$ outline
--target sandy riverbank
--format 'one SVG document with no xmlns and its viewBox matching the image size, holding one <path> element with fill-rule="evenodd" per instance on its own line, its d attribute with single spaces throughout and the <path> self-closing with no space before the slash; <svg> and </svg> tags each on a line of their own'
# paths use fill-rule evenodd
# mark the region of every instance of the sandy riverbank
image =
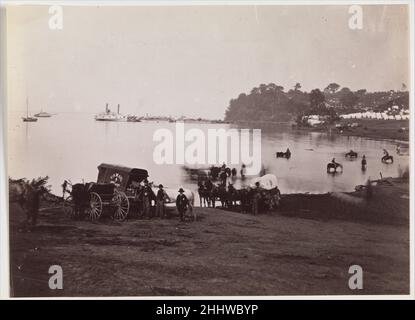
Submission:
<svg viewBox="0 0 415 320">
<path fill-rule="evenodd" d="M 342 120 L 338 123 L 344 126 L 352 123 L 356 123 L 360 126 L 354 127 L 349 127 L 341 132 L 333 125 L 329 126 L 325 125 L 318 127 L 310 127 L 294 128 L 294 130 L 302 131 L 323 132 L 345 136 L 355 136 L 379 140 L 390 140 L 404 143 L 409 141 L 409 120 L 384 120 L 362 119 L 350 119 L 348 120 Z"/>
<path fill-rule="evenodd" d="M 409 290 L 409 182 L 401 179 L 388 179 L 389 183 L 375 186 L 372 200 L 365 200 L 364 192 L 317 195 L 285 195 L 280 210 L 255 216 L 213 208 L 196 208 L 199 221 L 181 223 L 174 217 L 164 220 L 146 220 L 132 219 L 118 224 L 106 218 L 95 223 L 69 220 L 56 204 L 46 203 L 55 208 L 42 210 L 38 225 L 30 232 L 20 229 L 25 214 L 15 204 L 10 207 L 11 257 L 13 296 L 44 296 L 215 295 L 285 295 L 308 294 L 407 294 Z M 353 264 L 361 265 L 364 271 L 364 289 L 358 292 L 348 289 L 348 267 Z M 64 289 L 59 292 L 48 289 L 48 267 L 53 264 L 62 265 L 64 276 Z"/>
</svg>

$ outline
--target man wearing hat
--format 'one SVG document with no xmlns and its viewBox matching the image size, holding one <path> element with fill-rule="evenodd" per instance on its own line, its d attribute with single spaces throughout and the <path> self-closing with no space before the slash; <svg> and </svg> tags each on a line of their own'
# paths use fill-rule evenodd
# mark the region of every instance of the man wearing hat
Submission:
<svg viewBox="0 0 415 320">
<path fill-rule="evenodd" d="M 141 192 L 140 198 L 142 203 L 143 211 L 143 215 L 144 217 L 148 217 L 150 219 L 152 218 L 151 205 L 153 199 L 154 201 L 154 194 L 150 186 L 149 185 L 148 181 L 144 181 L 144 186 Z"/>
<path fill-rule="evenodd" d="M 179 194 L 176 199 L 176 206 L 180 216 L 180 220 L 183 221 L 184 221 L 184 214 L 185 214 L 188 203 L 188 200 L 184 192 L 183 188 L 181 188 L 178 190 Z"/>
<path fill-rule="evenodd" d="M 156 196 L 156 217 L 164 218 L 165 216 L 165 200 L 170 201 L 170 199 L 166 192 L 164 191 L 163 186 L 161 183 L 159 186 L 159 189 Z"/>
</svg>

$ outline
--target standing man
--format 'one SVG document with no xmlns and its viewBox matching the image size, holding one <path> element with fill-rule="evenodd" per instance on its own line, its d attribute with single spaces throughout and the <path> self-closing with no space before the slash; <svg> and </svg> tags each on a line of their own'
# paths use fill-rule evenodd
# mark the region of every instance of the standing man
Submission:
<svg viewBox="0 0 415 320">
<path fill-rule="evenodd" d="M 63 193 L 62 199 L 65 199 L 65 195 L 67 191 L 68 193 L 67 185 L 68 187 L 68 181 L 66 180 L 64 180 L 64 183 L 62 185 L 62 193 L 63 191 L 62 195 Z"/>
<path fill-rule="evenodd" d="M 366 170 L 367 161 L 365 155 L 363 155 L 363 157 L 361 161 L 361 167 L 362 171 Z"/>
<path fill-rule="evenodd" d="M 220 180 L 222 183 L 222 185 L 226 187 L 226 180 L 228 179 L 228 175 L 227 175 L 225 170 L 222 170 L 220 174 Z"/>
<path fill-rule="evenodd" d="M 148 186 L 148 182 L 145 182 L 145 185 L 142 191 L 142 198 L 143 212 L 143 216 L 147 216 L 150 220 L 152 216 L 151 211 L 151 207 L 152 193 L 153 193 L 149 185 Z"/>
<path fill-rule="evenodd" d="M 261 197 L 260 188 L 260 183 L 256 181 L 255 186 L 256 187 L 253 191 L 252 204 L 252 213 L 253 215 L 257 215 L 259 212 L 259 202 Z"/>
<path fill-rule="evenodd" d="M 159 189 L 156 196 L 156 217 L 165 218 L 165 200 L 170 201 L 170 199 L 166 192 L 164 191 L 163 186 L 161 183 L 159 186 Z"/>
<path fill-rule="evenodd" d="M 228 190 L 227 195 L 228 206 L 234 206 L 234 203 L 236 206 L 236 193 L 237 193 L 235 188 L 231 182 L 228 186 Z"/>
<path fill-rule="evenodd" d="M 241 178 L 242 182 L 243 181 L 245 180 L 246 170 L 246 165 L 244 164 L 242 164 L 240 172 Z"/>
<path fill-rule="evenodd" d="M 185 194 L 184 196 L 184 192 L 183 188 L 180 188 L 178 192 L 179 192 L 179 194 L 176 199 L 176 206 L 180 216 L 180 221 L 184 221 L 184 215 L 186 211 L 188 203 L 188 199 L 187 198 Z"/>
</svg>

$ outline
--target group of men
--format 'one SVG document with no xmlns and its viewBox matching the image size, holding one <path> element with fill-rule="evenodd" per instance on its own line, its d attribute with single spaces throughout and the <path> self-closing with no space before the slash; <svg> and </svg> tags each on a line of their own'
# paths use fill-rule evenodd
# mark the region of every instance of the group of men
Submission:
<svg viewBox="0 0 415 320">
<path fill-rule="evenodd" d="M 166 203 L 171 201 L 171 199 L 164 189 L 164 187 L 161 183 L 158 187 L 156 195 L 147 181 L 145 181 L 143 186 L 138 191 L 136 197 L 138 201 L 141 205 L 139 208 L 143 217 L 147 217 L 150 219 L 154 217 L 160 218 L 162 219 L 167 218 Z M 184 189 L 180 188 L 178 191 L 179 193 L 176 199 L 176 207 L 181 221 L 184 221 L 184 217 L 187 209 L 189 205 L 189 201 L 184 193 Z M 155 208 L 152 207 L 153 200 L 155 204 Z"/>
</svg>

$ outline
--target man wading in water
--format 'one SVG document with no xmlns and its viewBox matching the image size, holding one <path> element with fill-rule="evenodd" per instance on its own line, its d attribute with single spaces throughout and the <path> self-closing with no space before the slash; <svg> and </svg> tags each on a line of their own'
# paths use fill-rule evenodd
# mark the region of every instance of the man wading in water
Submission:
<svg viewBox="0 0 415 320">
<path fill-rule="evenodd" d="M 188 199 L 187 198 L 185 194 L 184 196 L 184 191 L 181 187 L 178 192 L 179 192 L 179 194 L 176 199 L 176 206 L 180 216 L 180 221 L 184 221 L 184 215 L 186 211 L 188 203 Z"/>
<path fill-rule="evenodd" d="M 361 161 L 361 168 L 363 171 L 366 170 L 367 162 L 365 155 L 363 155 L 363 157 Z"/>
</svg>

